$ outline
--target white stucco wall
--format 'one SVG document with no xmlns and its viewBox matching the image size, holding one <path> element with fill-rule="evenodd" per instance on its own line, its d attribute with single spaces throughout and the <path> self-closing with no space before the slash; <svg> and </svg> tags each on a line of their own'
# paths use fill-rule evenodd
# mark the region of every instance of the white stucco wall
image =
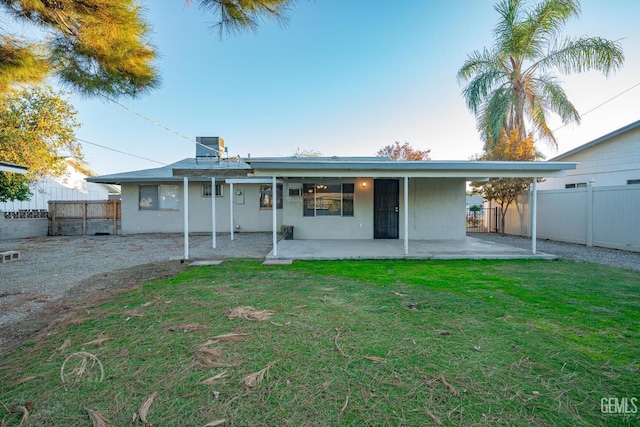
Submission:
<svg viewBox="0 0 640 427">
<path fill-rule="evenodd" d="M 294 225 L 294 239 L 373 239 L 373 178 L 359 179 L 288 180 L 284 187 L 284 207 L 283 224 Z M 466 184 L 465 179 L 440 179 L 410 178 L 409 183 L 409 240 L 465 239 L 466 234 L 465 222 Z M 302 197 L 288 197 L 288 188 L 302 188 L 302 182 L 309 182 L 329 184 L 336 183 L 354 183 L 354 217 L 331 216 L 303 217 Z M 404 195 L 403 180 L 399 179 L 400 184 L 399 223 L 399 235 L 402 240 L 404 234 Z"/>
<path fill-rule="evenodd" d="M 182 233 L 184 229 L 183 220 L 183 184 L 178 182 L 180 206 L 177 211 L 139 210 L 139 184 L 122 184 L 122 234 L 154 233 Z M 234 228 L 236 232 L 255 232 L 272 230 L 272 209 L 259 209 L 259 184 L 234 184 L 234 192 L 241 191 L 241 196 L 234 195 Z M 189 232 L 212 232 L 211 207 L 211 197 L 202 197 L 202 186 L 206 182 L 189 180 Z M 223 195 L 216 198 L 216 232 L 230 232 L 230 186 L 223 183 Z M 157 182 L 144 185 L 176 185 L 176 182 Z M 281 210 L 278 210 L 278 218 L 282 218 Z"/>
<path fill-rule="evenodd" d="M 566 184 L 587 183 L 592 179 L 596 180 L 593 185 L 597 187 L 619 185 L 627 185 L 627 180 L 640 179 L 640 128 L 636 128 L 561 159 L 561 161 L 580 162 L 576 169 L 567 171 L 567 176 L 559 178 L 548 178 L 537 186 L 539 190 L 557 189 L 564 189 Z"/>
</svg>

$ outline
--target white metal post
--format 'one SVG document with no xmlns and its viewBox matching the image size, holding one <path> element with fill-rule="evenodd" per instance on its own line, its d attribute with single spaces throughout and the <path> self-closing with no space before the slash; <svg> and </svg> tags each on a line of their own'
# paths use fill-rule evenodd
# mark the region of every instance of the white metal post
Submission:
<svg viewBox="0 0 640 427">
<path fill-rule="evenodd" d="M 183 179 L 183 194 L 184 206 L 183 210 L 184 220 L 184 258 L 185 260 L 189 259 L 189 230 L 188 232 L 189 225 L 188 214 L 189 216 L 188 205 L 188 177 L 185 176 Z"/>
<path fill-rule="evenodd" d="M 409 250 L 409 246 L 408 215 L 408 176 L 405 176 L 404 179 L 404 255 L 408 255 Z"/>
<path fill-rule="evenodd" d="M 273 176 L 272 179 L 272 228 L 273 234 L 272 238 L 273 250 L 273 255 L 277 257 L 277 185 L 276 176 Z"/>
<path fill-rule="evenodd" d="M 217 244 L 216 239 L 217 230 L 216 229 L 216 188 L 215 177 L 211 177 L 211 190 L 212 204 L 211 202 L 212 208 L 212 248 L 215 249 Z"/>
<path fill-rule="evenodd" d="M 230 182 L 230 237 L 233 242 L 234 239 L 234 184 Z"/>
<path fill-rule="evenodd" d="M 595 179 L 594 178 L 590 178 L 587 184 L 587 201 L 586 212 L 587 216 L 586 221 L 587 225 L 586 234 L 586 247 L 593 247 L 593 227 L 594 199 L 593 195 Z"/>
<path fill-rule="evenodd" d="M 537 235 L 537 177 L 534 177 L 532 182 L 531 203 L 531 228 L 532 250 L 532 254 L 536 255 Z"/>
</svg>

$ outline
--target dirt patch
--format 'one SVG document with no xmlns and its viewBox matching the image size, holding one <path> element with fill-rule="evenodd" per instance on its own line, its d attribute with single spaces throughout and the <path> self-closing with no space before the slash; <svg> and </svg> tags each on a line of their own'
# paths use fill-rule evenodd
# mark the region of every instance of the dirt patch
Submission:
<svg viewBox="0 0 640 427">
<path fill-rule="evenodd" d="M 73 319 L 82 313 L 87 307 L 100 304 L 107 301 L 115 295 L 126 292 L 154 279 L 164 279 L 174 277 L 187 267 L 179 261 L 168 261 L 170 262 L 156 263 L 136 266 L 114 272 L 100 273 L 83 280 L 73 287 L 65 292 L 62 297 L 42 307 L 19 322 L 10 323 L 0 328 L 0 353 L 7 351 L 22 343 L 31 339 L 37 339 L 39 334 L 46 333 L 51 326 L 58 325 L 68 322 L 73 324 Z M 19 294 L 16 300 L 11 305 L 23 306 L 25 300 L 36 299 L 38 295 L 26 294 Z"/>
</svg>

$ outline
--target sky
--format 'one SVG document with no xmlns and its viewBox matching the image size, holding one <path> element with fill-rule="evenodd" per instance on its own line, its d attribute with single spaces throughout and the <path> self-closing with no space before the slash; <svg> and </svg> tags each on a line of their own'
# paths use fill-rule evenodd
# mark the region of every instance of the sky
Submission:
<svg viewBox="0 0 640 427">
<path fill-rule="evenodd" d="M 493 30 L 498 19 L 493 0 L 301 0 L 291 9 L 287 26 L 265 20 L 256 31 L 221 37 L 212 27 L 216 19 L 183 0 L 162 1 L 142 0 L 145 15 L 152 28 L 152 41 L 161 55 L 156 64 L 161 76 L 161 87 L 137 99 L 118 99 L 127 109 L 100 98 L 70 97 L 82 126 L 76 133 L 82 144 L 88 166 L 100 175 L 156 167 L 196 155 L 193 141 L 198 136 L 221 136 L 231 156 L 289 156 L 298 150 L 313 150 L 328 156 L 372 156 L 383 146 L 396 142 L 409 142 L 415 149 L 430 150 L 433 160 L 466 160 L 483 149 L 474 117 L 467 108 L 461 94 L 464 84 L 455 77 L 470 52 L 492 46 Z M 624 68 L 607 77 L 595 72 L 561 77 L 569 98 L 583 115 L 582 124 L 562 127 L 557 119 L 550 120 L 558 141 L 558 151 L 539 145 L 548 159 L 640 119 L 640 86 L 630 89 L 640 83 L 640 3 L 636 0 L 582 0 L 582 17 L 569 22 L 564 33 L 570 36 L 598 36 L 620 41 L 626 56 Z M 154 162 L 92 145 L 97 144 L 150 159 Z M 137 115 L 134 111 L 172 130 L 167 130 Z M 585 114 L 613 97 L 617 98 Z"/>
</svg>

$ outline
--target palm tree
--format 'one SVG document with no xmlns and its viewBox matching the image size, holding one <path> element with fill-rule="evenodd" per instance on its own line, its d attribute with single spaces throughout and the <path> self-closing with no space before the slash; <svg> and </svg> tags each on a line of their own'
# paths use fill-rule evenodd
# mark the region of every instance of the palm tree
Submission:
<svg viewBox="0 0 640 427">
<path fill-rule="evenodd" d="M 564 124 L 574 121 L 580 123 L 580 115 L 565 93 L 553 71 L 568 74 L 597 69 L 606 75 L 622 66 L 624 58 L 620 45 L 616 42 L 597 37 L 566 38 L 561 36 L 561 29 L 569 19 L 580 15 L 580 5 L 578 0 L 544 0 L 535 6 L 528 9 L 526 0 L 503 0 L 494 7 L 501 17 L 494 31 L 495 42 L 492 48 L 471 53 L 458 73 L 459 80 L 469 81 L 463 90 L 467 106 L 476 115 L 478 128 L 487 142 L 498 137 L 503 128 L 508 134 L 517 129 L 522 141 L 531 131 L 537 137 L 557 148 L 557 142 L 547 122 L 550 113 L 556 113 Z"/>
</svg>

